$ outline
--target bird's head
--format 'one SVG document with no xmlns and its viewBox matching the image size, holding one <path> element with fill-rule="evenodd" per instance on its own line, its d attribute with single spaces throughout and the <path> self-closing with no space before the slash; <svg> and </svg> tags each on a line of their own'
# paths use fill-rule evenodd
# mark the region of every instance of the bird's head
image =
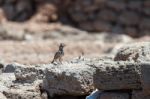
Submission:
<svg viewBox="0 0 150 99">
<path fill-rule="evenodd" d="M 65 47 L 66 45 L 64 43 L 60 43 L 60 47 Z"/>
<path fill-rule="evenodd" d="M 59 49 L 62 50 L 63 50 L 63 49 L 66 45 L 64 43 L 60 43 Z"/>
</svg>

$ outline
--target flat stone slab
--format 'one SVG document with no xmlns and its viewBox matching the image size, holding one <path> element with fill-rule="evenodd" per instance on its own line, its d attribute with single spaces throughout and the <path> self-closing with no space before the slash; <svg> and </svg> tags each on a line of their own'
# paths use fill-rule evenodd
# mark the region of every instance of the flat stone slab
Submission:
<svg viewBox="0 0 150 99">
<path fill-rule="evenodd" d="M 45 74 L 45 70 L 47 67 L 51 67 L 53 65 L 46 64 L 48 65 L 43 65 L 45 64 L 38 66 L 40 65 L 25 65 L 17 64 L 15 65 L 16 69 L 14 73 L 16 78 L 17 83 L 18 82 L 27 83 L 32 83 L 37 80 L 39 79 L 42 80 L 44 78 Z"/>
<path fill-rule="evenodd" d="M 128 61 L 139 62 L 143 62 L 148 61 L 146 62 L 150 61 L 150 42 L 141 42 L 139 43 L 134 43 L 126 45 L 119 50 L 114 59 L 116 61 Z"/>
<path fill-rule="evenodd" d="M 25 90 L 15 89 L 11 89 L 3 92 L 7 99 L 41 99 L 40 94 L 36 92 L 24 91 Z"/>
<path fill-rule="evenodd" d="M 94 64 L 96 68 L 96 71 L 94 75 L 94 83 L 95 87 L 99 89 L 100 90 L 119 90 L 124 89 L 122 90 L 127 89 L 140 89 L 141 87 L 141 83 L 140 78 L 141 74 L 140 69 L 140 65 L 135 63 L 127 62 L 119 62 L 110 61 L 106 62 Z"/>
<path fill-rule="evenodd" d="M 76 63 L 72 64 L 66 63 L 67 64 L 59 65 L 55 66 L 51 68 L 47 68 L 45 78 L 43 82 L 43 85 L 44 89 L 48 91 L 48 92 L 51 96 L 56 94 L 57 95 L 70 95 L 79 96 L 88 94 L 90 91 L 94 89 L 93 82 L 93 74 L 95 70 L 95 68 L 93 68 L 87 65 L 80 63 L 82 64 Z"/>
</svg>

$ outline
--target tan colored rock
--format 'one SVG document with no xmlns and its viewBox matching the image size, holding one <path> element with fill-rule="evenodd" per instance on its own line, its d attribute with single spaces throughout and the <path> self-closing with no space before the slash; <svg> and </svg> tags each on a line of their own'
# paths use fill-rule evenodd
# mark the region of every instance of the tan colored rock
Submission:
<svg viewBox="0 0 150 99">
<path fill-rule="evenodd" d="M 16 78 L 16 82 L 32 83 L 33 83 L 37 80 L 42 80 L 45 76 L 45 72 L 44 72 L 47 67 L 49 67 L 49 65 L 37 66 L 31 65 L 33 66 L 29 66 L 17 64 L 11 64 L 15 66 L 15 68 L 16 68 L 14 73 Z"/>
<path fill-rule="evenodd" d="M 0 10 L 0 23 L 3 22 L 5 22 L 7 20 L 6 17 L 6 16 L 3 9 L 1 7 Z"/>
<path fill-rule="evenodd" d="M 65 63 L 62 65 L 57 64 L 59 65 L 52 66 L 46 69 L 46 76 L 43 82 L 43 88 L 48 92 L 50 96 L 57 95 L 70 95 L 79 96 L 88 94 L 91 91 L 89 90 L 93 90 L 94 86 L 93 85 L 93 74 L 95 69 L 89 66 L 85 65 L 85 62 L 81 60 L 81 62 L 82 63 L 78 63 L 80 60 L 76 60 L 76 63 L 75 61 L 71 63 Z"/>
<path fill-rule="evenodd" d="M 39 4 L 36 14 L 32 17 L 31 21 L 40 22 L 45 22 L 56 21 L 58 19 L 57 10 L 56 6 L 55 6 L 52 4 L 41 4 L 40 6 Z"/>
<path fill-rule="evenodd" d="M 41 99 L 40 94 L 36 92 L 24 91 L 25 90 L 15 89 L 11 89 L 9 90 L 3 92 L 3 93 L 6 97 L 8 99 Z"/>
<path fill-rule="evenodd" d="M 119 50 L 114 59 L 116 61 L 130 61 L 137 62 L 150 61 L 150 51 L 149 53 L 150 47 L 150 43 L 148 42 L 141 42 L 137 43 L 134 43 L 126 45 Z"/>
<path fill-rule="evenodd" d="M 96 71 L 94 75 L 94 83 L 95 87 L 99 89 L 100 90 L 122 90 L 131 89 L 129 90 L 134 89 L 139 89 L 141 88 L 140 75 L 140 66 L 141 65 L 130 62 L 122 62 L 106 61 L 100 61 L 100 62 L 93 65 L 98 68 L 96 70 Z"/>
</svg>

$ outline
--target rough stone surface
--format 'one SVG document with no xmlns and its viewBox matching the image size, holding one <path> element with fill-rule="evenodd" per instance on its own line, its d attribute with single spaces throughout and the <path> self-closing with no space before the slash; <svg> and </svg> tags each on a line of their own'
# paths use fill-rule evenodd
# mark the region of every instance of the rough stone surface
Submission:
<svg viewBox="0 0 150 99">
<path fill-rule="evenodd" d="M 7 99 L 4 95 L 4 94 L 0 92 L 0 99 Z"/>
<path fill-rule="evenodd" d="M 88 98 L 95 96 L 100 95 L 99 99 L 149 99 L 150 91 L 150 81 L 149 77 L 150 71 L 149 54 L 150 46 L 149 42 L 142 42 L 138 43 L 134 43 L 126 46 L 120 49 L 115 58 L 119 56 L 114 62 L 114 58 L 109 55 L 98 57 L 100 58 L 85 58 L 85 56 L 81 56 L 74 59 L 70 61 L 65 61 L 61 64 L 57 63 L 51 64 L 27 65 L 23 65 L 15 63 L 15 64 L 4 65 L 4 71 L 9 71 L 0 73 L 0 93 L 0 97 L 5 96 L 9 99 L 42 99 L 41 97 L 46 95 L 51 96 L 55 99 L 85 99 L 85 96 L 90 94 L 93 90 L 97 89 L 100 91 L 94 91 Z M 115 36 L 115 41 L 112 36 L 104 35 L 105 39 L 106 37 L 105 43 L 110 42 L 126 42 L 126 40 L 120 39 Z M 138 53 L 138 55 L 132 54 L 128 56 L 128 53 Z M 120 47 L 125 45 L 121 43 Z M 120 59 L 120 58 L 124 57 L 126 58 Z M 134 57 L 138 56 L 137 59 Z M 41 85 L 41 87 L 38 86 Z"/>
<path fill-rule="evenodd" d="M 111 61 L 107 62 L 105 61 L 104 63 L 100 62 L 92 65 L 95 65 L 97 67 L 96 72 L 94 75 L 94 83 L 95 87 L 99 89 L 100 90 L 113 90 L 130 89 L 139 89 L 141 88 L 140 75 L 140 66 L 137 64 L 132 63 L 128 62 L 115 62 Z"/>
<path fill-rule="evenodd" d="M 88 94 L 91 89 L 92 91 L 94 87 L 93 84 L 93 74 L 95 69 L 91 67 L 84 64 L 85 63 L 77 64 L 79 63 L 69 64 L 68 63 L 63 65 L 58 66 L 54 66 L 47 69 L 46 72 L 46 76 L 44 80 L 43 85 L 44 89 L 48 91 L 48 92 L 51 96 L 56 94 L 59 95 L 74 95 L 78 96 L 80 95 L 84 95 Z"/>
<path fill-rule="evenodd" d="M 36 65 L 38 66 L 35 66 L 31 65 L 33 66 L 28 66 L 17 64 L 16 67 L 15 73 L 16 81 L 26 83 L 32 83 L 37 80 L 43 79 L 45 75 L 45 72 L 44 71 L 46 67 L 46 65 L 40 66 Z"/>
<path fill-rule="evenodd" d="M 13 81 L 17 80 L 16 79 L 14 73 L 4 73 L 0 74 L 0 83 L 1 89 L 0 87 L 0 92 L 4 92 L 3 91 L 8 89 L 13 83 Z"/>
<path fill-rule="evenodd" d="M 139 62 L 146 61 L 150 61 L 150 50 L 149 52 L 150 48 L 150 43 L 148 42 L 142 42 L 138 43 L 135 43 L 129 44 L 121 48 L 116 55 L 114 59 L 116 61 L 128 61 Z"/>
<path fill-rule="evenodd" d="M 129 94 L 128 93 L 114 92 L 103 92 L 99 95 L 101 96 L 97 99 L 130 99 L 129 96 Z"/>
</svg>

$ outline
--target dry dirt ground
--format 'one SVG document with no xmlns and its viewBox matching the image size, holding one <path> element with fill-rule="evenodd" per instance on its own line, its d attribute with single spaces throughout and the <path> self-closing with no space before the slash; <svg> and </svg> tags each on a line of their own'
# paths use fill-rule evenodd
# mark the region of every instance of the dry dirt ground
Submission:
<svg viewBox="0 0 150 99">
<path fill-rule="evenodd" d="M 108 34 L 102 33 L 98 33 L 90 34 L 84 31 L 79 30 L 68 26 L 66 26 L 59 24 L 46 24 L 26 23 L 12 23 L 9 22 L 1 24 L 0 31 L 0 35 L 1 39 L 0 44 L 0 61 L 5 61 L 3 62 L 9 63 L 16 62 L 24 64 L 37 64 L 50 63 L 53 58 L 54 54 L 57 50 L 59 45 L 59 43 L 64 43 L 68 46 L 65 47 L 65 52 L 64 61 L 68 61 L 72 59 L 73 58 L 79 57 L 83 52 L 85 57 L 98 57 L 109 54 L 115 54 L 117 49 L 125 44 L 126 44 L 137 41 L 150 41 L 149 37 L 144 37 L 137 39 L 133 39 L 127 36 L 123 35 Z"/>
</svg>

